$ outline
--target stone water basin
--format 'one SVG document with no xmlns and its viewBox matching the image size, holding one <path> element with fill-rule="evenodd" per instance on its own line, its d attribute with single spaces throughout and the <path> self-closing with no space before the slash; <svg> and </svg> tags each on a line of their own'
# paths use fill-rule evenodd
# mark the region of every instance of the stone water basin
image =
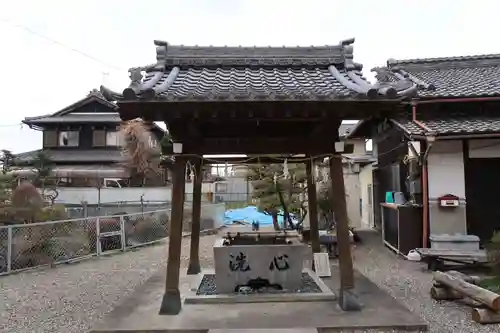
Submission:
<svg viewBox="0 0 500 333">
<path fill-rule="evenodd" d="M 215 275 L 217 294 L 232 293 L 237 292 L 239 288 L 250 285 L 265 283 L 274 288 L 286 290 L 297 290 L 302 284 L 303 261 L 308 247 L 296 238 L 289 237 L 285 234 L 273 233 L 248 232 L 244 233 L 229 234 L 222 238 L 216 240 L 214 247 Z"/>
</svg>

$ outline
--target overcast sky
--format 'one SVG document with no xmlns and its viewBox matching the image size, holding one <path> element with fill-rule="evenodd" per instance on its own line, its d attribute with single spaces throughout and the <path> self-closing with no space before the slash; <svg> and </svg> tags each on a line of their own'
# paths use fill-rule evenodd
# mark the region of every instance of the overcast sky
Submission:
<svg viewBox="0 0 500 333">
<path fill-rule="evenodd" d="M 121 92 L 128 82 L 127 68 L 153 63 L 155 59 L 154 39 L 161 39 L 173 44 L 226 45 L 315 45 L 336 44 L 343 39 L 355 37 L 354 52 L 355 60 L 364 64 L 367 77 L 372 78 L 368 71 L 373 67 L 383 65 L 388 58 L 408 58 L 500 53 L 500 39 L 495 37 L 500 31 L 500 1 L 488 0 L 424 0 L 412 1 L 380 0 L 376 1 L 362 0 L 300 0 L 143 0 L 139 1 L 117 0 L 18 0 L 14 1 L 0 0 L 0 63 L 5 76 L 0 82 L 1 111 L 0 124 L 0 149 L 10 149 L 17 152 L 41 148 L 41 133 L 19 126 L 24 117 L 52 113 L 82 98 L 93 88 L 97 88 L 103 83 Z M 92 60 L 69 49 L 75 49 L 98 60 Z M 64 45 L 50 42 L 36 35 L 48 37 Z"/>
</svg>

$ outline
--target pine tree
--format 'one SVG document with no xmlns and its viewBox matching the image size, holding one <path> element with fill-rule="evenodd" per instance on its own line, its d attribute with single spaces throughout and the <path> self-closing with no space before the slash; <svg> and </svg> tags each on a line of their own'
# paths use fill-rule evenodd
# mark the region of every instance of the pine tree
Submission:
<svg viewBox="0 0 500 333">
<path fill-rule="evenodd" d="M 287 172 L 285 172 L 285 164 L 270 164 L 268 165 L 251 165 L 248 169 L 248 178 L 252 183 L 253 190 L 252 197 L 258 201 L 258 209 L 272 216 L 274 228 L 277 230 L 280 228 L 278 222 L 278 215 L 281 210 L 284 216 L 285 224 L 287 224 L 292 228 L 298 227 L 292 224 L 290 214 L 292 213 L 299 216 L 299 225 L 303 221 L 307 213 L 304 204 L 307 187 L 307 176 L 304 164 L 291 164 L 286 166 Z"/>
</svg>

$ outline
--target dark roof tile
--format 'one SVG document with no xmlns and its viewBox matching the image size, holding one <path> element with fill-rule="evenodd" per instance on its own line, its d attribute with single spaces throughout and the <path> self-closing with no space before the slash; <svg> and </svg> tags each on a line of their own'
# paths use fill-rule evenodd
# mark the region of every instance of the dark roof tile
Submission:
<svg viewBox="0 0 500 333">
<path fill-rule="evenodd" d="M 500 117 L 486 117 L 482 118 L 460 117 L 455 118 L 439 119 L 420 121 L 426 127 L 431 131 L 426 133 L 423 129 L 414 122 L 410 120 L 395 120 L 394 122 L 408 133 L 411 134 L 428 134 L 432 133 L 438 135 L 470 134 L 500 133 Z"/>
<path fill-rule="evenodd" d="M 44 124 L 51 123 L 97 123 L 95 122 L 104 123 L 114 123 L 118 124 L 122 122 L 118 112 L 114 113 L 104 114 L 91 114 L 93 113 L 85 114 L 80 114 L 76 115 L 74 114 L 70 114 L 62 116 L 47 116 L 34 120 L 28 123 Z"/>
<path fill-rule="evenodd" d="M 455 97 L 467 97 L 500 96 L 500 54 L 486 55 L 440 58 L 401 60 L 390 59 L 387 63 L 387 67 L 373 69 L 376 73 L 377 81 L 384 83 L 389 82 L 394 84 L 395 82 L 410 81 L 414 83 L 419 87 L 418 94 L 422 98 Z"/>
<path fill-rule="evenodd" d="M 22 122 L 28 125 L 33 125 L 45 123 L 78 122 L 91 122 L 94 117 L 96 121 L 111 122 L 115 122 L 115 120 L 110 121 L 110 118 L 116 118 L 120 121 L 119 115 L 116 111 L 118 107 L 115 103 L 112 103 L 104 98 L 100 91 L 94 89 L 84 98 L 52 114 L 32 117 L 26 117 Z M 71 113 L 77 111 L 84 106 L 95 102 L 99 103 L 108 108 L 110 113 L 116 112 L 116 115 L 107 115 L 100 113 L 95 113 L 89 112 L 88 115 L 71 115 Z M 60 119 L 57 121 L 54 119 Z M 62 119 L 67 118 L 69 119 Z"/>
<path fill-rule="evenodd" d="M 150 100 L 155 99 L 170 101 L 265 100 L 332 100 L 350 98 L 399 98 L 402 92 L 410 94 L 411 86 L 398 85 L 394 88 L 391 84 L 373 85 L 363 78 L 361 71 L 362 66 L 353 62 L 353 39 L 341 42 L 338 46 L 310 47 L 199 47 L 171 46 L 164 42 L 154 42 L 157 46 L 157 63 L 149 66 L 130 69 L 131 84 L 120 94 L 101 86 L 101 91 L 104 97 L 112 101 Z"/>
</svg>

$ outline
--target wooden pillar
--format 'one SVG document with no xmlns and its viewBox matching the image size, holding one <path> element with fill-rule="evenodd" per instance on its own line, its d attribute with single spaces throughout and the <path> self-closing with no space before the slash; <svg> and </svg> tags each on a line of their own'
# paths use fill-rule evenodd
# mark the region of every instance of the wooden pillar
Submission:
<svg viewBox="0 0 500 333">
<path fill-rule="evenodd" d="M 343 173 L 342 159 L 340 155 L 336 155 L 331 157 L 329 162 L 330 166 L 330 176 L 332 184 L 332 206 L 336 222 L 336 230 L 339 258 L 340 280 L 339 304 L 343 310 L 348 311 L 359 310 L 360 306 L 355 296 L 351 291 L 354 287 L 354 281 L 353 266 L 349 233 L 349 224 L 347 212 L 344 180 Z"/>
<path fill-rule="evenodd" d="M 172 180 L 173 184 L 172 195 L 172 204 L 169 231 L 168 257 L 167 266 L 166 284 L 165 291 L 161 305 L 160 312 L 161 315 L 176 315 L 182 310 L 179 285 L 180 262 L 182 235 L 182 229 L 185 187 L 185 170 L 186 162 L 184 157 L 180 156 L 176 156 L 174 162 Z"/>
<path fill-rule="evenodd" d="M 202 163 L 200 158 L 195 161 L 195 171 L 193 187 L 192 216 L 191 236 L 190 249 L 189 265 L 187 271 L 187 275 L 194 275 L 200 273 L 201 271 L 199 260 L 199 250 L 200 230 L 201 208 L 202 184 L 203 177 L 202 170 Z"/>
<path fill-rule="evenodd" d="M 321 252 L 319 240 L 318 214 L 317 193 L 316 188 L 316 184 L 313 177 L 314 167 L 314 163 L 312 159 L 306 161 L 307 184 L 308 204 L 309 215 L 310 231 L 310 236 L 313 253 L 317 253 Z"/>
</svg>

